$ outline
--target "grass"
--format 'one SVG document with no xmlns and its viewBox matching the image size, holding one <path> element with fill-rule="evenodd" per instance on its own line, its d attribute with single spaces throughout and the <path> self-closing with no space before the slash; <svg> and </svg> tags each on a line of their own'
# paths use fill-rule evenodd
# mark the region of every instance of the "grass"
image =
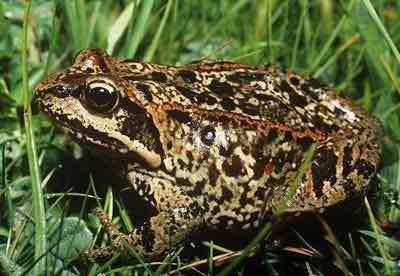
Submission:
<svg viewBox="0 0 400 276">
<path fill-rule="evenodd" d="M 0 177 L 0 271 L 9 275 L 28 273 L 35 275 L 42 273 L 64 275 L 97 274 L 101 272 L 111 275 L 130 275 L 132 270 L 138 275 L 160 275 L 172 270 L 200 275 L 222 272 L 232 268 L 235 275 L 247 275 L 254 266 L 265 274 L 278 275 L 304 274 L 323 275 L 335 272 L 350 275 L 396 275 L 400 273 L 397 263 L 400 257 L 398 230 L 400 223 L 400 167 L 399 162 L 400 122 L 399 118 L 400 56 L 396 45 L 400 45 L 400 2 L 387 0 L 353 0 L 349 1 L 317 0 L 280 1 L 272 0 L 249 1 L 245 0 L 153 1 L 51 1 L 38 0 L 32 1 L 28 17 L 27 1 L 0 1 L 0 10 Z M 223 59 L 252 64 L 270 63 L 319 78 L 332 85 L 376 117 L 380 118 L 385 129 L 382 167 L 366 204 L 360 203 L 359 211 L 351 216 L 362 221 L 343 234 L 336 225 L 322 218 L 320 236 L 309 239 L 300 232 L 294 245 L 263 252 L 237 265 L 232 260 L 240 254 L 222 246 L 216 240 L 195 246 L 207 248 L 209 254 L 201 259 L 190 259 L 181 254 L 174 254 L 162 263 L 139 263 L 123 264 L 115 260 L 100 264 L 81 262 L 76 253 L 95 244 L 99 246 L 108 244 L 107 239 L 90 211 L 96 205 L 102 206 L 122 229 L 131 230 L 132 226 L 126 209 L 111 190 L 115 180 L 93 176 L 89 165 L 93 160 L 86 152 L 58 130 L 32 106 L 34 116 L 30 116 L 29 94 L 37 82 L 48 74 L 69 66 L 77 52 L 84 47 L 102 47 L 115 55 L 167 64 L 185 64 L 206 56 L 211 59 Z M 350 221 L 339 220 L 342 225 Z"/>
<path fill-rule="evenodd" d="M 45 253 L 47 247 L 46 230 L 46 222 L 44 202 L 41 186 L 40 171 L 38 162 L 36 146 L 32 122 L 32 115 L 28 85 L 27 51 L 27 45 L 28 41 L 27 37 L 28 25 L 28 19 L 31 6 L 29 0 L 24 6 L 24 10 L 22 46 L 22 55 L 21 65 L 22 69 L 23 99 L 24 123 L 25 129 L 27 154 L 32 191 L 32 206 L 35 224 L 35 237 L 34 242 L 35 248 L 35 252 L 34 256 L 38 263 L 35 266 L 34 274 L 40 274 L 46 271 L 46 261 L 44 253 Z"/>
</svg>

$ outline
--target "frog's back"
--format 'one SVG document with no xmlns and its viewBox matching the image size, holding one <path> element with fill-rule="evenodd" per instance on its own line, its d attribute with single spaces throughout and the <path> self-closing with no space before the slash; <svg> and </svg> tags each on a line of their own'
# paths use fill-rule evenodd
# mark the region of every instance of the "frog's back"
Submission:
<svg viewBox="0 0 400 276">
<path fill-rule="evenodd" d="M 157 65 L 149 65 L 153 75 L 158 77 L 158 81 L 151 80 L 146 84 L 153 88 L 152 104 L 168 112 L 170 125 L 158 128 L 166 131 L 161 134 L 162 144 L 173 144 L 172 149 L 166 149 L 166 167 L 175 172 L 180 183 L 190 194 L 199 196 L 202 202 L 208 200 L 212 220 L 217 224 L 221 221 L 228 222 L 237 219 L 246 222 L 246 217 L 251 221 L 269 211 L 283 200 L 311 144 L 316 144 L 316 149 L 312 163 L 295 195 L 289 203 L 289 212 L 324 208 L 349 198 L 366 189 L 379 164 L 382 129 L 378 122 L 328 86 L 314 79 L 272 67 L 253 67 L 248 65 L 225 62 L 204 62 L 179 67 L 169 67 L 165 70 Z M 215 139 L 211 142 L 204 141 L 204 132 Z"/>
<path fill-rule="evenodd" d="M 301 137 L 307 135 L 323 140 L 329 135 L 334 133 L 343 134 L 354 129 L 359 132 L 364 128 L 379 128 L 378 124 L 362 110 L 341 96 L 329 86 L 315 79 L 271 66 L 253 66 L 228 62 L 202 62 L 178 67 L 137 63 L 140 68 L 140 73 L 136 71 L 130 72 L 126 78 L 132 80 L 140 86 L 136 88 L 140 91 L 146 90 L 152 94 L 152 103 L 159 105 L 172 105 L 178 108 L 183 108 L 188 111 L 210 113 L 222 113 L 250 123 L 257 124 L 261 131 L 266 126 L 291 131 Z M 149 86 L 143 86 L 147 81 Z"/>
</svg>

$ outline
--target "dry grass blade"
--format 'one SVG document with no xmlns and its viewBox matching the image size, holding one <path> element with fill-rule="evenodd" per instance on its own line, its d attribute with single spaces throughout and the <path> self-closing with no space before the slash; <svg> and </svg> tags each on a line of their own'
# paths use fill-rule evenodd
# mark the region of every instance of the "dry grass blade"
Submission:
<svg viewBox="0 0 400 276">
<path fill-rule="evenodd" d="M 287 246 L 282 249 L 289 252 L 296 253 L 302 255 L 308 256 L 309 257 L 313 257 L 314 255 L 313 251 L 310 250 L 305 248 L 300 248 Z"/>
<path fill-rule="evenodd" d="M 326 234 L 326 238 L 334 247 L 334 249 L 333 253 L 335 258 L 335 263 L 338 268 L 347 276 L 351 276 L 352 275 L 346 265 L 341 255 L 344 252 L 341 247 L 332 230 L 328 224 L 320 217 L 319 218 L 320 222 L 322 225 L 327 235 Z"/>
<path fill-rule="evenodd" d="M 226 48 L 236 40 L 234 38 L 230 38 L 229 40 L 224 43 L 219 47 L 213 50 L 206 54 L 202 57 L 201 58 L 200 60 L 205 60 L 209 58 L 210 56 L 214 55 L 219 52 Z"/>
<path fill-rule="evenodd" d="M 384 67 L 386 72 L 388 75 L 390 80 L 397 91 L 400 95 L 400 81 L 396 78 L 395 74 L 388 63 L 383 55 L 382 55 L 379 57 L 380 61 Z"/>
<path fill-rule="evenodd" d="M 225 263 L 241 255 L 243 251 L 235 251 L 237 252 L 224 253 L 216 256 L 212 258 L 213 263 L 217 266 Z M 209 258 L 205 258 L 205 259 L 200 260 L 181 267 L 177 269 L 171 271 L 166 275 L 172 275 L 178 272 L 179 272 L 191 269 L 208 263 L 209 262 Z M 254 250 L 247 256 L 253 256 L 256 252 L 256 248 L 254 248 Z"/>
</svg>

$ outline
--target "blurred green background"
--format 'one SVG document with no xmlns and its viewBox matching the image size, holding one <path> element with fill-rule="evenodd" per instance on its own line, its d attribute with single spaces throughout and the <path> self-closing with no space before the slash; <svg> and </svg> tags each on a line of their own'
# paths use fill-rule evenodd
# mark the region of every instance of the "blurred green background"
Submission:
<svg viewBox="0 0 400 276">
<path fill-rule="evenodd" d="M 400 56 L 396 47 L 400 46 L 400 1 L 390 0 L 300 0 L 183 0 L 101 1 L 97 0 L 31 1 L 26 31 L 26 71 L 23 66 L 23 21 L 28 1 L 2 0 L 0 6 L 0 271 L 9 275 L 23 274 L 96 275 L 101 272 L 129 275 L 133 270 L 138 274 L 158 275 L 197 261 L 178 256 L 163 266 L 112 262 L 104 264 L 83 264 L 76 256 L 77 251 L 89 247 L 96 237 L 96 246 L 104 245 L 107 238 L 98 232 L 98 221 L 91 215 L 89 206 L 95 204 L 94 187 L 104 186 L 107 210 L 114 211 L 119 215 L 116 223 L 126 231 L 132 228 L 123 206 L 116 201 L 110 187 L 113 179 L 98 183 L 87 166 L 91 161 L 84 150 L 56 129 L 32 106 L 33 117 L 24 116 L 24 86 L 30 97 L 35 84 L 48 74 L 68 67 L 81 49 L 88 47 L 100 47 L 117 56 L 158 63 L 180 65 L 204 58 L 220 59 L 252 64 L 271 64 L 322 79 L 382 121 L 385 131 L 382 167 L 370 195 L 371 209 L 362 206 L 363 222 L 354 232 L 336 237 L 321 231 L 321 237 L 329 246 L 324 249 L 314 248 L 299 236 L 298 252 L 279 249 L 262 253 L 261 257 L 242 263 L 234 269 L 236 275 L 247 275 L 253 265 L 265 275 L 291 275 L 295 271 L 301 275 L 325 275 L 330 272 L 351 275 L 399 275 L 400 244 L 399 240 L 400 166 L 398 162 L 400 129 L 399 114 L 400 72 Z M 192 269 L 185 273 L 205 275 L 218 271 L 221 267 L 213 267 L 212 257 L 222 253 L 214 248 L 207 257 L 201 272 Z M 35 141 L 26 133 L 26 127 L 35 134 Z M 36 145 L 36 158 L 31 146 Z M 25 71 L 27 83 L 22 82 Z M 26 98 L 25 111 L 29 109 Z"/>
</svg>

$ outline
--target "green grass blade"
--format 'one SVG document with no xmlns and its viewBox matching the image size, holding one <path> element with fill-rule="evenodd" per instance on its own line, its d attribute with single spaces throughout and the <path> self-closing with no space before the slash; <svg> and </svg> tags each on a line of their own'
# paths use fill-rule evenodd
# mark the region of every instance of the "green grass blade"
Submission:
<svg viewBox="0 0 400 276">
<path fill-rule="evenodd" d="M 349 15 L 345 14 L 346 15 L 343 15 L 336 27 L 331 34 L 319 53 L 319 55 L 315 58 L 313 63 L 312 64 L 309 68 L 311 68 L 307 71 L 310 73 L 315 71 L 319 65 L 321 61 L 325 56 L 330 48 L 332 44 L 339 34 L 343 27 Z M 347 7 L 348 11 L 352 9 L 354 5 L 355 0 L 352 0 Z"/>
<path fill-rule="evenodd" d="M 261 242 L 270 231 L 272 228 L 272 223 L 268 222 L 257 235 L 246 247 L 241 253 L 238 257 L 237 257 L 218 274 L 218 276 L 224 276 L 231 275 L 232 271 L 244 260 L 255 246 Z"/>
<path fill-rule="evenodd" d="M 342 247 L 335 236 L 334 232 L 333 231 L 330 227 L 327 222 L 320 217 L 319 218 L 320 222 L 326 233 L 326 239 L 332 244 L 334 248 L 333 252 L 334 260 L 335 265 L 342 271 L 344 275 L 348 276 L 352 276 L 348 268 L 345 263 L 345 262 L 341 253 L 343 251 Z"/>
<path fill-rule="evenodd" d="M 289 202 L 294 196 L 296 192 L 296 191 L 300 185 L 303 178 L 308 169 L 311 165 L 312 159 L 314 155 L 316 149 L 316 145 L 314 143 L 308 150 L 304 160 L 300 166 L 297 173 L 292 185 L 291 184 L 288 191 L 287 191 L 281 206 L 279 206 L 277 210 L 276 215 L 280 215 L 284 212 L 286 211 L 289 206 Z"/>
<path fill-rule="evenodd" d="M 48 74 L 51 58 L 51 55 L 55 46 L 56 32 L 56 25 L 57 21 L 56 12 L 56 2 L 57 1 L 53 0 L 52 15 L 52 27 L 50 37 L 49 47 L 43 74 L 45 76 L 49 75 Z"/>
<path fill-rule="evenodd" d="M 381 234 L 380 234 L 370 205 L 366 197 L 364 200 L 368 214 L 375 236 L 375 238 L 377 242 L 379 251 L 383 260 L 384 265 L 385 269 L 387 275 L 393 275 L 389 265 L 389 261 L 382 243 L 381 238 Z"/>
<path fill-rule="evenodd" d="M 26 137 L 28 159 L 32 190 L 33 208 L 35 227 L 35 235 L 34 239 L 35 243 L 35 258 L 37 259 L 42 257 L 42 255 L 46 250 L 46 223 L 45 210 L 41 185 L 39 169 L 32 122 L 32 116 L 28 86 L 27 48 L 27 39 L 28 21 L 30 10 L 30 1 L 25 1 L 24 6 L 23 36 L 22 39 L 23 43 L 22 52 L 22 59 L 21 63 L 22 67 L 23 94 L 24 112 L 24 118 Z M 46 259 L 42 258 L 38 262 L 34 268 L 34 274 L 38 275 L 46 271 Z"/>
<path fill-rule="evenodd" d="M 90 19 L 89 28 L 86 39 L 87 39 L 86 42 L 87 47 L 91 45 L 91 44 L 94 39 L 95 32 L 97 19 L 98 19 L 100 8 L 102 3 L 99 1 L 94 4 L 93 13 Z"/>
<path fill-rule="evenodd" d="M 273 59 L 272 46 L 272 6 L 272 1 L 267 0 L 266 3 L 267 16 L 266 17 L 267 35 L 266 40 L 267 38 L 267 49 L 266 47 L 267 53 L 267 62 L 270 63 L 271 63 Z"/>
<path fill-rule="evenodd" d="M 319 69 L 313 74 L 313 77 L 316 78 L 320 77 L 324 71 L 326 71 L 329 66 L 336 61 L 337 62 L 339 56 L 355 43 L 358 42 L 360 37 L 359 34 L 354 34 L 356 35 L 351 36 L 344 44 L 340 46 L 334 54 L 327 60 L 325 64 L 321 65 Z"/>
<path fill-rule="evenodd" d="M 209 40 L 209 39 L 219 31 L 220 31 L 221 27 L 224 27 L 227 21 L 233 16 L 246 4 L 248 4 L 248 0 L 242 0 L 237 2 L 230 8 L 225 16 L 219 20 L 217 24 L 210 30 L 209 30 L 199 44 L 204 46 Z"/>
<path fill-rule="evenodd" d="M 158 29 L 155 35 L 151 44 L 146 52 L 146 53 L 143 60 L 146 61 L 150 61 L 153 57 L 156 50 L 159 45 L 159 42 L 160 38 L 165 26 L 165 24 L 169 16 L 173 0 L 168 0 L 166 9 Z"/>
<path fill-rule="evenodd" d="M 291 59 L 291 63 L 290 68 L 293 69 L 294 69 L 296 65 L 296 60 L 298 55 L 299 41 L 300 43 L 301 33 L 302 35 L 301 31 L 304 27 L 304 24 L 305 18 L 307 14 L 308 4 L 308 0 L 305 0 L 303 4 L 302 5 L 302 11 L 301 16 L 299 20 L 298 26 L 296 32 L 292 55 Z"/>
<path fill-rule="evenodd" d="M 132 17 L 135 6 L 135 2 L 131 2 L 121 13 L 119 17 L 117 18 L 115 22 L 110 28 L 108 32 L 107 45 L 107 53 L 111 55 L 113 55 L 112 54 L 117 43 L 120 39 L 124 33 L 129 24 L 130 21 Z"/>
<path fill-rule="evenodd" d="M 388 215 L 388 217 L 389 221 L 394 222 L 398 222 L 400 219 L 400 209 L 394 204 L 393 204 L 390 209 Z M 400 161 L 397 165 L 397 171 L 396 177 L 394 183 L 395 191 L 400 191 Z M 397 148 L 398 156 L 400 156 L 400 149 L 398 146 Z M 400 250 L 400 245 L 399 248 Z"/>
<path fill-rule="evenodd" d="M 73 1 L 64 1 L 65 12 L 67 17 L 67 21 L 68 26 L 67 30 L 69 30 L 70 37 L 72 38 L 72 42 L 74 49 L 80 49 L 80 44 L 79 42 L 80 38 L 79 34 L 80 34 L 79 26 L 79 22 L 77 20 L 78 17 L 75 6 L 76 6 L 76 1 L 72 0 Z"/>
<path fill-rule="evenodd" d="M 86 14 L 87 16 L 86 8 L 86 4 L 84 0 L 76 0 L 75 2 L 76 12 L 78 16 L 78 18 L 74 20 L 78 20 L 79 24 L 79 47 L 78 49 L 86 48 L 88 47 L 87 42 L 88 44 L 87 36 L 88 28 L 87 19 Z"/>
<path fill-rule="evenodd" d="M 389 46 L 393 53 L 399 65 L 400 65 L 400 54 L 389 34 L 386 29 L 375 10 L 370 0 L 362 0 L 368 11 L 371 17 L 384 37 Z"/>
<path fill-rule="evenodd" d="M 147 29 L 148 23 L 151 15 L 151 11 L 153 7 L 154 3 L 154 0 L 147 0 L 145 1 L 141 1 L 140 4 L 141 6 L 139 14 L 139 18 L 138 18 L 135 26 L 129 37 L 130 37 L 127 42 L 128 44 L 125 51 L 125 56 L 128 57 L 134 57 L 136 53 L 138 47 Z"/>
<path fill-rule="evenodd" d="M 208 266 L 208 270 L 209 274 L 213 275 L 213 269 L 214 263 L 213 265 L 214 250 L 213 241 L 211 241 L 211 246 L 209 248 Z"/>
<path fill-rule="evenodd" d="M 0 193 L 0 199 L 1 201 L 4 196 L 5 200 L 5 203 L 9 212 L 8 218 L 8 222 L 10 225 L 14 225 L 14 208 L 13 203 L 11 197 L 11 191 L 9 185 L 7 185 L 7 181 L 6 164 L 5 160 L 6 156 L 5 153 L 5 149 L 7 145 L 7 142 L 4 142 L 1 146 L 1 159 L 0 159 L 2 164 L 1 167 L 1 172 Z M 3 196 L 1 190 L 5 190 L 4 194 Z"/>
</svg>

